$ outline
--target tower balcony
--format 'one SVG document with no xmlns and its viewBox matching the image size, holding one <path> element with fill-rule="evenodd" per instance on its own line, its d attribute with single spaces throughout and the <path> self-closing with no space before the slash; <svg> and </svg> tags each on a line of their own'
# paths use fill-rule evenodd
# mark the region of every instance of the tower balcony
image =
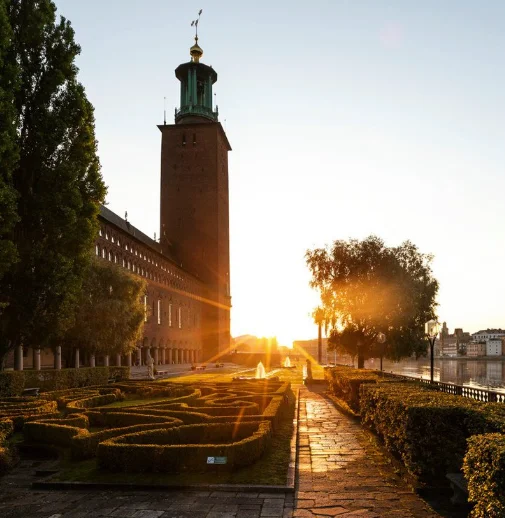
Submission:
<svg viewBox="0 0 505 518">
<path fill-rule="evenodd" d="M 183 117 L 192 116 L 203 117 L 211 121 L 216 122 L 218 121 L 218 108 L 216 105 L 216 111 L 213 111 L 212 109 L 202 105 L 195 105 L 192 104 L 183 106 L 179 109 L 175 109 L 175 123 L 179 122 Z"/>
</svg>

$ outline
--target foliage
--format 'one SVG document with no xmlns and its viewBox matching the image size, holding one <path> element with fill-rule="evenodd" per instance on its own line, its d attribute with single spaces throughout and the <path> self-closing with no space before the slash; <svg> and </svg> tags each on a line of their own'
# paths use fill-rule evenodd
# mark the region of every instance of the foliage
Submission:
<svg viewBox="0 0 505 518">
<path fill-rule="evenodd" d="M 432 275 L 430 255 L 422 254 L 415 245 L 408 241 L 397 247 L 387 247 L 379 237 L 371 236 L 363 240 L 335 241 L 331 248 L 318 248 L 306 251 L 306 261 L 312 275 L 310 285 L 320 291 L 321 303 L 314 315 L 330 332 L 328 345 L 358 358 L 358 366 L 362 369 L 365 358 L 380 355 L 376 339 L 379 332 L 385 333 L 388 342 L 379 348 L 386 357 L 397 360 L 415 353 L 419 355 L 427 352 L 423 325 L 429 320 L 435 318 L 435 299 L 438 289 L 438 283 Z"/>
<path fill-rule="evenodd" d="M 87 435 L 89 432 L 85 429 L 81 427 L 40 421 L 31 422 L 25 423 L 23 430 L 26 439 L 30 441 L 38 442 L 62 446 L 70 446 L 73 437 L 81 435 Z"/>
<path fill-rule="evenodd" d="M 15 112 L 6 119 L 9 130 L 2 129 L 2 137 L 15 134 L 14 149 L 9 139 L 0 144 L 2 179 L 0 183 L 0 204 L 7 204 L 8 213 L 12 213 L 12 194 L 6 193 L 3 184 L 8 183 L 17 200 L 17 215 L 0 224 L 3 242 L 12 242 L 17 249 L 18 261 L 10 264 L 1 281 L 0 302 L 4 308 L 0 314 L 0 359 L 15 345 L 46 346 L 54 336 L 59 335 L 71 324 L 74 307 L 98 228 L 97 214 L 106 192 L 101 176 L 94 132 L 93 109 L 77 79 L 77 68 L 74 62 L 81 49 L 74 41 L 74 32 L 69 22 L 63 18 L 56 22 L 56 6 L 49 0 L 12 0 L 6 3 L 8 28 L 0 33 L 10 39 L 5 50 L 5 39 L 0 43 L 1 77 L 7 68 L 15 74 L 7 78 L 7 94 L 0 93 L 0 110 L 12 99 Z M 0 20 L 5 26 L 5 2 L 1 1 Z M 4 158 L 8 164 L 4 173 Z"/>
<path fill-rule="evenodd" d="M 503 434 L 496 433 L 473 436 L 468 439 L 468 451 L 464 459 L 463 470 L 468 483 L 469 501 L 476 503 L 470 515 L 473 518 L 499 518 L 505 516 L 505 438 Z"/>
<path fill-rule="evenodd" d="M 325 369 L 325 377 L 328 382 L 329 390 L 332 394 L 346 403 L 355 415 L 359 415 L 360 405 L 360 388 L 363 383 L 376 383 L 395 380 L 376 371 L 361 369 L 357 370 L 349 367 L 335 367 L 330 369 Z"/>
<path fill-rule="evenodd" d="M 251 464 L 259 459 L 271 441 L 270 422 L 263 422 L 199 424 L 145 431 L 121 436 L 101 442 L 98 446 L 97 459 L 100 467 L 118 471 L 141 472 L 145 471 L 176 472 L 190 470 L 200 471 L 206 467 L 208 456 L 220 456 L 227 457 L 226 469 L 231 469 Z"/>
<path fill-rule="evenodd" d="M 92 353 L 99 353 L 103 354 L 120 353 L 125 354 L 133 351 L 142 336 L 144 321 L 144 307 L 141 302 L 141 297 L 146 289 L 146 281 L 136 277 L 114 265 L 93 258 L 88 268 L 83 284 L 74 324 L 64 337 L 63 342 L 87 350 Z"/>
<path fill-rule="evenodd" d="M 429 389 L 418 383 L 384 383 L 376 385 L 367 384 L 361 385 L 360 404 L 361 421 L 372 428 L 384 442 L 387 449 L 402 460 L 409 472 L 424 482 L 433 483 L 438 481 L 443 482 L 446 472 L 457 472 L 461 469 L 466 449 L 466 439 L 472 435 L 488 431 L 489 427 L 485 413 L 485 404 L 474 400 Z"/>
<path fill-rule="evenodd" d="M 14 104 L 14 94 L 17 84 L 18 68 L 16 63 L 9 59 L 9 47 L 12 33 L 7 14 L 7 8 L 8 0 L 0 0 L 0 281 L 5 273 L 17 259 L 17 250 L 10 234 L 17 219 L 16 207 L 17 195 L 12 182 L 12 174 L 17 162 L 18 156 L 16 145 L 16 114 Z M 0 295 L 0 312 L 5 303 Z"/>
<path fill-rule="evenodd" d="M 0 396 L 4 397 L 21 395 L 25 387 L 38 387 L 44 390 L 57 390 L 94 385 L 106 385 L 111 377 L 123 380 L 129 379 L 130 371 L 130 367 L 97 367 L 89 368 L 50 370 L 36 371 L 32 370 L 18 371 L 6 371 L 0 372 Z"/>
</svg>

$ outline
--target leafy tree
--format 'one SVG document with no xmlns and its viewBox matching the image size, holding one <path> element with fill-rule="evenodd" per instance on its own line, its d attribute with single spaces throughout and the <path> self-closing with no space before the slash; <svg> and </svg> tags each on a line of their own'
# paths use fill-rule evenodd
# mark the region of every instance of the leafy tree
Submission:
<svg viewBox="0 0 505 518">
<path fill-rule="evenodd" d="M 379 350 L 387 357 L 397 360 L 412 354 L 421 355 L 426 354 L 424 323 L 435 318 L 436 298 L 438 283 L 433 276 L 431 268 L 432 256 L 420 253 L 415 245 L 408 241 L 397 247 L 387 247 L 379 237 L 371 236 L 363 240 L 335 241 L 331 248 L 318 248 L 306 251 L 306 261 L 312 275 L 310 285 L 320 291 L 321 300 L 319 316 L 330 331 L 328 343 L 332 347 L 358 358 L 358 367 L 363 368 L 365 359 L 380 355 Z M 379 332 L 386 333 L 386 344 L 378 346 L 376 339 Z"/>
<path fill-rule="evenodd" d="M 75 323 L 64 336 L 62 343 L 73 346 L 93 354 L 109 354 L 118 353 L 125 354 L 133 351 L 142 336 L 144 323 L 144 311 L 143 296 L 146 291 L 146 282 L 126 272 L 122 269 L 112 264 L 93 259 L 85 276 L 77 307 Z"/>
<path fill-rule="evenodd" d="M 14 93 L 17 86 L 16 82 L 18 69 L 17 64 L 8 58 L 8 54 L 12 33 L 7 14 L 7 0 L 0 0 L 0 281 L 5 273 L 17 259 L 16 247 L 10 235 L 17 220 L 16 203 L 16 192 L 12 184 L 12 173 L 18 157 L 16 143 L 16 112 L 14 106 Z M 0 312 L 2 308 L 2 301 L 0 297 Z"/>
<path fill-rule="evenodd" d="M 7 48 L 3 54 L 3 68 L 16 69 L 16 77 L 10 81 L 14 110 L 16 162 L 8 161 L 13 173 L 6 179 L 17 195 L 17 221 L 11 230 L 7 229 L 3 237 L 17 247 L 18 261 L 11 265 L 0 282 L 0 302 L 5 308 L 0 315 L 0 360 L 16 344 L 44 346 L 55 336 L 61 335 L 72 323 L 73 311 L 89 259 L 89 253 L 98 230 L 97 213 L 106 191 L 101 175 L 95 140 L 93 110 L 85 95 L 83 87 L 77 80 L 77 69 L 74 62 L 81 49 L 74 41 L 74 32 L 69 22 L 63 18 L 56 22 L 56 6 L 49 0 L 1 0 L 6 8 L 9 32 Z"/>
</svg>

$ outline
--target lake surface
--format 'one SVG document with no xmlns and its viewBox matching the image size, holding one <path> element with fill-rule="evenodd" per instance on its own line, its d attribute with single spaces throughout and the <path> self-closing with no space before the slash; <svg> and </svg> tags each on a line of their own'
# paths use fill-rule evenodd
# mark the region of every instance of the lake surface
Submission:
<svg viewBox="0 0 505 518">
<path fill-rule="evenodd" d="M 463 358 L 457 359 L 443 358 L 445 359 L 435 359 L 434 368 L 434 380 L 443 382 L 492 390 L 499 392 L 505 392 L 505 360 L 492 360 L 470 359 Z M 404 360 L 398 363 L 387 360 L 383 360 L 383 371 L 390 372 L 427 379 L 430 377 L 430 358 L 422 358 L 417 360 Z M 380 369 L 380 359 L 374 359 L 365 362 L 365 368 Z"/>
</svg>

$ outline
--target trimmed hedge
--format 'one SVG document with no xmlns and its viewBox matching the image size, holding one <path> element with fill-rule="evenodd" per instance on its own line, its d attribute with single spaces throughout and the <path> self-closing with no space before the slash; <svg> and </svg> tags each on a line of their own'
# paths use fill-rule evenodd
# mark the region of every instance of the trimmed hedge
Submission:
<svg viewBox="0 0 505 518">
<path fill-rule="evenodd" d="M 24 371 L 2 371 L 0 374 L 0 396 L 16 396 L 21 395 L 25 386 L 25 382 Z"/>
<path fill-rule="evenodd" d="M 344 401 L 354 413 L 359 413 L 360 409 L 360 388 L 362 384 L 373 383 L 373 384 L 386 382 L 397 381 L 397 379 L 391 377 L 384 373 L 380 373 L 374 370 L 360 369 L 355 369 L 351 367 L 339 366 L 325 369 L 325 377 L 328 382 L 330 392 L 340 399 Z"/>
<path fill-rule="evenodd" d="M 95 457 L 99 443 L 111 438 L 133 433 L 157 429 L 160 429 L 160 423 L 151 424 L 141 424 L 117 428 L 109 429 L 87 435 L 81 434 L 73 437 L 71 443 L 71 455 L 74 460 L 80 460 Z M 175 419 L 173 423 L 173 426 L 182 424 L 182 421 Z"/>
<path fill-rule="evenodd" d="M 61 446 L 70 446 L 72 438 L 77 435 L 87 435 L 89 434 L 88 430 L 79 427 L 57 424 L 52 424 L 48 422 L 43 422 L 36 421 L 25 423 L 23 430 L 26 439 L 36 442 L 40 442 L 49 444 L 53 444 Z"/>
<path fill-rule="evenodd" d="M 62 389 L 84 387 L 94 385 L 106 385 L 111 377 L 120 380 L 127 380 L 130 376 L 130 367 L 120 367 L 110 366 L 108 367 L 101 367 L 73 369 L 73 368 L 57 370 L 53 369 L 43 370 L 6 371 L 0 372 L 0 396 L 12 396 L 21 395 L 25 387 L 39 387 L 45 391 L 59 390 Z"/>
<path fill-rule="evenodd" d="M 444 481 L 446 473 L 460 471 L 466 449 L 466 439 L 472 435 L 489 431 L 492 425 L 486 418 L 485 404 L 469 399 L 428 389 L 416 383 L 379 384 L 381 385 L 366 384 L 361 386 L 361 415 L 362 423 L 369 426 L 382 438 L 387 449 L 402 460 L 409 472 L 424 482 Z"/>
<path fill-rule="evenodd" d="M 115 471 L 142 472 L 147 471 L 161 472 L 200 471 L 208 469 L 207 457 L 222 456 L 227 457 L 226 469 L 230 469 L 251 464 L 260 458 L 271 439 L 271 428 L 267 421 L 246 423 L 224 423 L 205 425 L 187 425 L 165 430 L 161 429 L 125 435 L 99 443 L 97 454 L 98 466 Z"/>
<path fill-rule="evenodd" d="M 465 477 L 468 482 L 469 501 L 474 502 L 475 506 L 470 514 L 471 518 L 499 518 L 505 516 L 505 435 L 497 433 L 492 434 L 478 435 L 468 439 L 468 451 L 465 457 L 463 467 Z"/>
</svg>

